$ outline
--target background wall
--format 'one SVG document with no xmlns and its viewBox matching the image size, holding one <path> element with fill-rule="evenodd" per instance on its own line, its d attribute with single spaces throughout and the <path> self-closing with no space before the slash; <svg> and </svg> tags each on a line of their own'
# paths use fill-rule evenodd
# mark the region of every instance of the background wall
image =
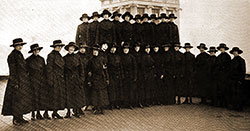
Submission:
<svg viewBox="0 0 250 131">
<path fill-rule="evenodd" d="M 79 19 L 83 13 L 88 13 L 90 16 L 93 11 L 97 11 L 101 9 L 101 4 L 99 0 L 22 0 L 0 0 L 0 37 L 0 75 L 8 75 L 7 55 L 13 50 L 9 46 L 14 38 L 22 37 L 28 44 L 24 47 L 23 51 L 24 57 L 28 57 L 29 46 L 34 43 L 38 43 L 45 48 L 41 52 L 42 56 L 46 58 L 51 49 L 48 45 L 51 45 L 53 40 L 60 39 L 66 44 L 71 41 L 75 41 L 75 36 L 77 25 L 81 23 Z M 180 13 L 180 27 L 181 43 L 190 42 L 196 46 L 201 42 L 205 42 L 209 45 L 217 45 L 221 42 L 228 43 L 229 47 L 238 46 L 242 48 L 244 52 L 243 56 L 249 64 L 250 60 L 250 46 L 248 42 L 250 42 L 250 13 L 250 0 L 180 0 L 182 10 Z M 198 49 L 193 49 L 193 52 L 198 53 Z M 250 67 L 247 67 L 248 72 L 250 72 Z M 64 54 L 67 52 L 63 51 L 61 52 Z"/>
</svg>

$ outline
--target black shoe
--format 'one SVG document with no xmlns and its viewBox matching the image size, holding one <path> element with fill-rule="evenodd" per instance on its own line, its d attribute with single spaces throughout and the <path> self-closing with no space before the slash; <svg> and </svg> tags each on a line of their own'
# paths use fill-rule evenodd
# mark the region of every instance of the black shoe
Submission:
<svg viewBox="0 0 250 131">
<path fill-rule="evenodd" d="M 34 121 L 35 121 L 35 112 L 33 111 L 31 115 L 31 120 Z"/>
<path fill-rule="evenodd" d="M 141 108 L 145 107 L 140 103 L 139 106 Z"/>
<path fill-rule="evenodd" d="M 44 113 L 43 116 L 44 119 L 51 120 L 51 117 L 49 117 L 48 113 Z"/>
<path fill-rule="evenodd" d="M 52 118 L 56 119 L 54 118 L 62 119 L 64 118 L 57 113 L 52 113 Z"/>
<path fill-rule="evenodd" d="M 80 108 L 79 113 L 80 116 L 86 115 L 85 114 Z"/>
<path fill-rule="evenodd" d="M 70 116 L 70 112 L 67 112 L 66 116 L 63 118 L 73 118 Z"/>
<path fill-rule="evenodd" d="M 186 100 L 182 103 L 187 104 L 188 104 L 188 100 Z"/>
<path fill-rule="evenodd" d="M 80 115 L 78 114 L 73 114 L 74 117 L 80 118 Z"/>
<path fill-rule="evenodd" d="M 12 123 L 13 121 L 13 125 L 17 126 L 21 126 L 22 124 L 23 123 L 19 120 L 13 119 Z"/>
<path fill-rule="evenodd" d="M 24 124 L 28 123 L 30 122 L 22 118 L 20 121 L 20 122 Z"/>
<path fill-rule="evenodd" d="M 120 110 L 120 106 L 115 106 L 116 109 Z"/>
<path fill-rule="evenodd" d="M 131 106 L 127 107 L 132 110 L 134 108 Z"/>
<path fill-rule="evenodd" d="M 39 112 L 36 116 L 36 119 L 40 120 L 44 120 L 44 119 L 40 113 Z"/>
</svg>

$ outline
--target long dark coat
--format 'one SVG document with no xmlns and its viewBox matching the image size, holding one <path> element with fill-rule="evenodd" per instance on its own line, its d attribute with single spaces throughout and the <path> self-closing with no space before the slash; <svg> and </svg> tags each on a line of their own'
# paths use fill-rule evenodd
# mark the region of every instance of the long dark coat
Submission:
<svg viewBox="0 0 250 131">
<path fill-rule="evenodd" d="M 151 54 L 153 59 L 155 62 L 154 67 L 155 65 L 155 83 L 154 87 L 155 91 L 155 101 L 163 103 L 164 93 L 163 95 L 164 89 L 164 82 L 162 78 L 161 79 L 161 75 L 165 74 L 164 73 L 163 52 L 161 51 L 157 52 L 154 52 Z"/>
<path fill-rule="evenodd" d="M 195 61 L 196 64 L 195 69 L 196 67 L 195 73 L 195 77 L 196 85 L 195 90 L 197 90 L 193 92 L 194 94 L 199 96 L 200 97 L 206 97 L 207 95 L 207 90 L 209 89 L 208 82 L 209 82 L 208 77 L 207 77 L 209 73 L 208 66 L 208 62 L 209 54 L 208 54 L 205 52 L 198 54 Z"/>
<path fill-rule="evenodd" d="M 126 42 L 130 44 L 130 46 L 134 47 L 133 42 L 133 34 L 134 36 L 133 32 L 134 33 L 133 29 L 133 25 L 130 23 L 126 21 L 123 21 L 122 23 L 122 27 L 121 31 L 122 35 L 122 41 Z"/>
<path fill-rule="evenodd" d="M 139 23 L 134 23 L 133 26 L 133 31 L 134 35 L 133 36 L 133 40 L 135 44 L 138 43 L 142 43 L 142 39 L 143 25 Z"/>
<path fill-rule="evenodd" d="M 92 75 L 91 75 L 90 79 L 89 79 L 92 85 L 92 92 L 91 97 L 92 97 L 91 101 L 94 107 L 95 106 L 105 106 L 109 105 L 109 101 L 107 89 L 107 79 L 108 81 L 107 73 L 105 70 L 104 66 L 104 62 L 103 57 L 99 56 L 94 56 L 89 62 L 89 73 L 90 71 Z"/>
<path fill-rule="evenodd" d="M 222 98 L 223 104 L 225 107 L 228 103 L 230 98 L 229 93 L 230 89 L 228 88 L 230 83 L 229 82 L 229 78 L 230 68 L 231 58 L 229 54 L 225 52 L 226 53 L 220 53 L 222 54 L 218 55 L 216 63 L 217 63 L 218 76 L 217 77 L 218 82 L 217 85 L 218 83 L 218 88 L 219 96 Z"/>
<path fill-rule="evenodd" d="M 100 34 L 96 35 L 99 37 L 99 42 L 100 44 L 105 43 L 107 43 L 109 47 L 109 49 L 115 40 L 116 42 L 115 38 L 116 38 L 115 34 L 116 36 L 114 25 L 112 21 L 108 20 L 102 20 L 99 25 L 98 32 Z"/>
<path fill-rule="evenodd" d="M 156 39 L 158 43 L 162 45 L 166 44 L 170 42 L 169 30 L 170 28 L 169 29 L 169 24 L 165 22 L 161 22 L 158 26 L 157 24 L 156 31 L 156 33 L 157 39 Z"/>
<path fill-rule="evenodd" d="M 145 89 L 143 85 L 142 86 L 143 81 L 142 72 L 142 53 L 140 50 L 139 52 L 133 51 L 132 54 L 134 56 L 136 63 L 137 78 L 136 83 L 136 90 L 134 94 L 135 95 L 134 99 L 134 103 L 143 103 L 145 100 L 146 99 L 145 94 Z"/>
<path fill-rule="evenodd" d="M 29 113 L 31 110 L 32 112 L 31 91 L 29 77 L 29 76 L 24 58 L 21 52 L 16 50 L 14 50 L 9 54 L 8 58 L 9 72 L 9 77 L 4 97 L 2 112 L 2 115 L 6 116 L 11 115 L 17 115 Z"/>
<path fill-rule="evenodd" d="M 180 43 L 178 42 L 180 42 L 179 37 L 179 33 L 178 26 L 173 22 L 168 22 L 169 28 L 169 40 L 170 44 Z"/>
<path fill-rule="evenodd" d="M 151 36 L 151 45 L 156 45 L 157 43 L 156 42 L 157 36 L 156 38 L 157 32 L 157 25 L 153 22 L 150 23 L 152 29 Z"/>
<path fill-rule="evenodd" d="M 148 44 L 152 45 L 154 38 L 153 39 L 154 35 L 153 37 L 154 31 L 152 26 L 153 25 L 147 22 L 143 22 L 145 23 L 142 23 L 143 28 L 141 29 L 143 29 L 142 36 L 142 47 L 143 47 Z"/>
<path fill-rule="evenodd" d="M 44 58 L 40 56 L 41 55 L 35 56 L 34 54 L 32 55 L 26 59 L 27 67 L 29 73 L 30 83 L 31 81 L 32 97 L 33 109 L 34 111 L 38 110 L 42 110 L 47 109 L 49 103 L 48 94 L 49 89 L 47 85 L 46 76 L 46 67 Z"/>
<path fill-rule="evenodd" d="M 194 86 L 194 80 L 195 64 L 195 56 L 190 52 L 185 52 L 184 55 L 184 64 L 183 62 L 184 70 L 184 84 L 183 91 L 185 96 L 192 96 L 192 92 L 194 88 L 195 84 Z"/>
<path fill-rule="evenodd" d="M 122 99 L 125 105 L 125 106 L 129 106 L 129 104 L 133 104 L 135 97 L 134 99 L 136 88 L 137 73 L 136 62 L 134 57 L 131 53 L 125 54 L 123 53 L 121 56 L 122 62 L 121 60 L 122 65 L 123 79 L 123 83 L 124 83 L 122 87 Z"/>
<path fill-rule="evenodd" d="M 89 24 L 89 40 L 88 44 L 87 42 L 88 46 L 92 47 L 97 44 L 99 44 L 99 24 L 101 24 L 97 21 L 93 21 L 93 22 Z"/>
<path fill-rule="evenodd" d="M 143 52 L 142 59 L 142 71 L 143 83 L 142 83 L 145 89 L 145 94 L 147 103 L 148 102 L 152 102 L 152 101 L 154 97 L 155 91 L 154 86 L 155 88 L 155 76 L 154 78 L 155 72 L 155 62 L 153 58 L 152 58 L 150 54 L 144 53 Z"/>
<path fill-rule="evenodd" d="M 52 52 L 48 54 L 47 61 L 47 65 L 46 69 L 47 75 L 47 81 L 50 89 L 49 91 L 50 105 L 49 109 L 54 110 L 61 110 L 65 108 L 65 84 L 64 73 L 64 69 L 65 63 L 63 58 L 59 52 L 54 50 Z"/>
<path fill-rule="evenodd" d="M 75 55 L 79 55 L 77 56 L 79 59 L 80 65 L 80 69 L 79 74 L 80 72 L 79 76 L 80 74 L 80 81 L 84 84 L 82 85 L 83 87 L 85 92 L 85 96 L 87 105 L 91 105 L 91 92 L 92 90 L 90 86 L 89 88 L 87 77 L 88 79 L 88 71 L 89 71 L 88 67 L 88 63 L 91 58 L 90 56 L 85 53 L 86 54 L 83 54 L 79 52 Z"/>
<path fill-rule="evenodd" d="M 230 89 L 230 98 L 231 96 L 230 102 L 234 108 L 235 109 L 242 109 L 243 105 L 243 91 L 244 91 L 243 87 L 243 83 L 245 78 L 246 70 L 246 65 L 245 61 L 242 57 L 238 56 L 237 56 L 233 58 L 231 62 L 230 79 L 231 80 Z"/>
<path fill-rule="evenodd" d="M 182 53 L 179 51 L 175 51 L 174 50 L 173 55 L 174 53 L 172 62 L 173 66 L 173 70 L 174 74 L 173 75 L 175 88 L 176 90 L 176 95 L 180 96 L 184 96 L 186 95 L 185 92 L 186 90 L 184 88 L 184 83 L 180 81 L 183 81 L 184 77 L 184 57 L 183 53 Z"/>
<path fill-rule="evenodd" d="M 80 66 L 81 68 L 79 56 L 74 54 L 68 54 L 64 56 L 65 65 L 64 69 L 65 81 L 65 88 L 66 96 L 65 94 L 66 106 L 68 108 L 80 108 L 86 105 L 86 101 L 84 87 L 84 80 L 83 82 L 80 78 Z"/>
<path fill-rule="evenodd" d="M 209 87 L 207 91 L 208 93 L 208 98 L 209 98 L 215 102 L 217 98 L 217 72 L 216 65 L 217 67 L 216 58 L 217 60 L 216 56 L 209 56 L 208 61 L 208 74 L 207 79 L 209 80 L 208 85 L 209 83 Z"/>
<path fill-rule="evenodd" d="M 107 64 L 109 77 L 110 82 L 108 90 L 109 96 L 109 100 L 111 104 L 114 104 L 121 101 L 122 85 L 122 71 L 121 58 L 119 54 L 117 53 L 109 53 L 108 56 L 108 66 Z"/>
<path fill-rule="evenodd" d="M 175 94 L 176 90 L 175 91 L 174 80 L 173 76 L 174 74 L 173 69 L 175 65 L 173 65 L 173 53 L 172 51 L 168 51 L 163 53 L 163 59 L 164 57 L 163 61 L 164 71 L 163 73 L 164 77 L 164 87 L 163 89 L 164 97 L 162 101 L 163 101 L 163 104 L 175 104 L 175 96 L 176 98 Z"/>
<path fill-rule="evenodd" d="M 79 25 L 78 24 L 76 35 L 75 41 L 78 46 L 80 43 L 82 44 L 86 43 L 84 44 L 88 44 L 89 40 L 88 41 L 89 37 L 89 23 L 85 22 L 87 23 L 83 23 Z"/>
<path fill-rule="evenodd" d="M 122 46 L 120 45 L 122 41 L 121 42 L 122 38 L 122 32 L 121 31 L 122 27 L 122 23 L 118 21 L 114 20 L 113 19 L 113 24 L 115 32 L 113 43 L 115 43 L 120 47 Z"/>
</svg>

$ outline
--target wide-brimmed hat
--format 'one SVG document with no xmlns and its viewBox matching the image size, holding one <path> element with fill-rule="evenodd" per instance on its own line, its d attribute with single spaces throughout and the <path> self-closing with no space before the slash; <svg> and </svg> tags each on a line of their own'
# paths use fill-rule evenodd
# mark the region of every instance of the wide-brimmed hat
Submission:
<svg viewBox="0 0 250 131">
<path fill-rule="evenodd" d="M 113 12 L 111 19 L 112 18 L 113 19 L 117 16 L 119 16 L 120 18 L 121 14 L 117 11 Z"/>
<path fill-rule="evenodd" d="M 216 47 L 212 46 L 213 47 L 210 47 L 208 52 L 217 52 Z"/>
<path fill-rule="evenodd" d="M 63 44 L 61 40 L 54 40 L 53 43 L 54 44 L 49 47 L 53 47 L 60 46 L 65 46 L 65 44 Z"/>
<path fill-rule="evenodd" d="M 138 15 L 135 15 L 134 19 L 132 19 L 136 21 L 138 19 L 142 20 L 140 19 L 142 18 L 140 14 L 136 14 Z"/>
<path fill-rule="evenodd" d="M 192 47 L 190 43 L 185 43 L 186 44 L 182 47 L 184 48 L 193 48 L 193 45 Z"/>
<path fill-rule="evenodd" d="M 204 43 L 200 43 L 200 45 L 196 47 L 199 48 L 197 49 L 204 48 L 206 51 L 208 49 Z"/>
<path fill-rule="evenodd" d="M 124 43 L 123 48 L 130 48 L 130 45 L 128 43 Z"/>
<path fill-rule="evenodd" d="M 150 20 L 155 19 L 156 20 L 157 19 L 156 14 L 151 14 L 150 16 Z"/>
<path fill-rule="evenodd" d="M 181 43 L 176 43 L 175 42 L 174 47 L 181 47 L 179 48 L 183 47 L 179 44 Z"/>
<path fill-rule="evenodd" d="M 92 49 L 93 50 L 99 50 L 97 51 L 101 50 L 100 46 L 101 45 L 97 44 L 93 46 Z"/>
<path fill-rule="evenodd" d="M 163 47 L 171 47 L 172 45 L 168 43 L 163 45 L 161 46 Z"/>
<path fill-rule="evenodd" d="M 14 44 L 10 45 L 10 47 L 14 47 L 18 45 L 24 45 L 28 43 L 22 41 L 24 40 L 21 38 L 17 38 L 13 40 L 13 43 Z"/>
<path fill-rule="evenodd" d="M 89 48 L 89 46 L 85 43 L 80 43 L 79 46 L 79 48 Z"/>
<path fill-rule="evenodd" d="M 230 52 L 232 55 L 235 50 L 236 52 L 237 50 L 238 54 L 242 54 L 244 52 L 240 49 L 238 48 L 240 47 L 233 47 L 231 51 Z"/>
<path fill-rule="evenodd" d="M 131 20 L 132 18 L 133 20 L 133 15 L 129 12 L 125 12 L 122 16 L 122 17 L 124 20 L 126 16 L 129 16 Z"/>
<path fill-rule="evenodd" d="M 168 15 L 167 17 L 166 13 L 161 13 L 159 18 L 164 18 L 168 19 Z"/>
<path fill-rule="evenodd" d="M 173 14 L 169 14 L 169 18 L 168 16 L 169 19 L 172 18 L 176 19 L 177 17 L 176 18 L 175 14 L 171 13 Z"/>
<path fill-rule="evenodd" d="M 151 47 L 148 43 L 147 46 L 146 44 L 144 48 L 147 49 L 145 48 L 150 48 Z"/>
<path fill-rule="evenodd" d="M 76 51 L 80 48 L 74 43 L 76 42 L 70 42 L 69 44 L 64 47 L 64 49 L 68 51 L 69 49 L 69 47 L 74 46 L 75 47 L 75 51 Z"/>
<path fill-rule="evenodd" d="M 90 19 L 90 16 L 89 18 L 88 14 L 85 13 L 81 15 L 83 16 L 80 17 L 81 22 L 83 18 L 87 18 Z"/>
<path fill-rule="evenodd" d="M 30 51 L 27 53 L 31 53 L 36 50 L 42 50 L 43 48 L 44 47 L 39 47 L 39 44 L 35 43 L 36 44 L 32 44 L 30 47 Z"/>
<path fill-rule="evenodd" d="M 92 19 L 95 17 L 96 17 L 100 18 L 100 14 L 97 12 L 93 12 L 91 17 L 89 18 Z"/>
<path fill-rule="evenodd" d="M 158 43 L 151 46 L 154 48 L 155 47 L 160 47 L 162 46 Z"/>
<path fill-rule="evenodd" d="M 227 44 L 224 43 L 220 43 L 220 44 L 217 48 L 219 51 L 222 47 L 223 48 L 226 50 L 230 49 L 225 45 Z"/>
<path fill-rule="evenodd" d="M 101 15 L 102 17 L 106 14 L 110 17 L 112 15 L 111 12 L 106 9 L 104 10 L 103 11 Z"/>
<path fill-rule="evenodd" d="M 116 47 L 114 48 L 120 47 L 116 44 L 112 44 L 111 47 L 111 48 Z"/>
<path fill-rule="evenodd" d="M 146 13 L 144 13 L 142 17 L 142 19 L 146 18 L 150 19 L 149 15 Z"/>
</svg>

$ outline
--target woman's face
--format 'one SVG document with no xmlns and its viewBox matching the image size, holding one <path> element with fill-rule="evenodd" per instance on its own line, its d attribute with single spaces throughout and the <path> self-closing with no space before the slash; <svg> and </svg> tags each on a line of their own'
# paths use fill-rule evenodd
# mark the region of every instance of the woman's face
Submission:
<svg viewBox="0 0 250 131">
<path fill-rule="evenodd" d="M 40 50 L 37 49 L 33 51 L 33 54 L 37 56 L 38 54 L 39 56 Z"/>
<path fill-rule="evenodd" d="M 145 51 L 148 55 L 150 52 L 150 48 L 145 48 Z"/>
<path fill-rule="evenodd" d="M 130 17 L 129 16 L 125 16 L 125 19 L 128 23 L 130 21 Z"/>
<path fill-rule="evenodd" d="M 99 55 L 99 51 L 97 50 L 93 50 L 93 54 L 94 56 L 98 56 Z"/>
<path fill-rule="evenodd" d="M 129 48 L 124 48 L 123 51 L 126 55 L 127 54 L 129 53 Z"/>
<path fill-rule="evenodd" d="M 75 47 L 74 46 L 70 46 L 68 49 L 69 54 L 70 54 L 74 53 L 75 49 Z"/>
<path fill-rule="evenodd" d="M 159 51 L 159 47 L 154 47 L 154 51 L 157 52 Z"/>
<path fill-rule="evenodd" d="M 84 54 L 86 51 L 86 49 L 84 48 L 80 48 L 79 51 L 80 53 Z"/>
<path fill-rule="evenodd" d="M 107 20 L 108 18 L 109 20 L 109 16 L 110 15 L 107 14 L 103 15 L 103 18 Z"/>
<path fill-rule="evenodd" d="M 169 51 L 169 47 L 164 47 L 164 51 L 167 51 L 165 52 Z"/>
<path fill-rule="evenodd" d="M 16 50 L 21 51 L 23 47 L 23 45 L 18 45 L 14 47 Z"/>
<path fill-rule="evenodd" d="M 110 53 L 115 53 L 116 51 L 116 47 L 112 47 L 110 51 L 112 52 Z"/>
<path fill-rule="evenodd" d="M 140 50 L 140 46 L 136 46 L 135 49 L 136 52 L 139 52 Z"/>
<path fill-rule="evenodd" d="M 63 46 L 57 46 L 53 49 L 59 52 L 61 51 L 62 47 Z"/>
</svg>

